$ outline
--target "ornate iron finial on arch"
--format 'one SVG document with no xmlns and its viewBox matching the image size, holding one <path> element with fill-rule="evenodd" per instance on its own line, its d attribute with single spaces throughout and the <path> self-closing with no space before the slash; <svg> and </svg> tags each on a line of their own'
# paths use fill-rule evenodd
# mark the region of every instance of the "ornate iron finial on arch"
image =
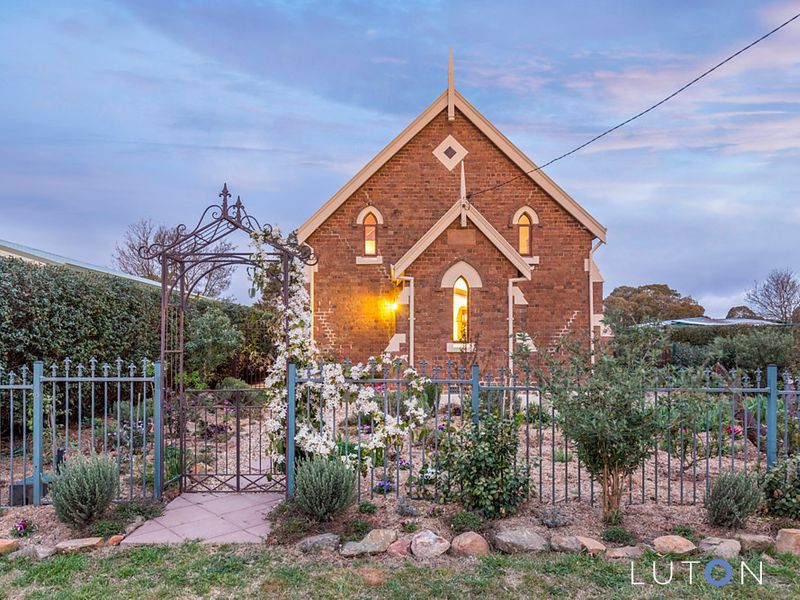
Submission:
<svg viewBox="0 0 800 600">
<path fill-rule="evenodd" d="M 264 238 L 276 257 L 285 254 L 292 258 L 296 258 L 308 265 L 316 264 L 317 260 L 309 246 L 288 244 L 272 233 L 272 227 L 268 225 L 262 227 L 256 218 L 249 215 L 239 195 L 232 207 L 228 201 L 232 196 L 225 182 L 220 193 L 221 203 L 208 206 L 202 214 L 195 227 L 190 231 L 185 224 L 180 224 L 167 235 L 148 246 L 139 248 L 138 253 L 142 258 L 159 260 L 163 265 L 165 261 L 179 264 L 190 263 L 188 268 L 196 271 L 198 255 L 204 257 L 203 262 L 214 263 L 218 266 L 241 264 L 254 266 L 249 252 L 234 252 L 216 253 L 211 250 L 216 243 L 235 231 L 241 231 L 251 236 L 255 233 L 265 233 Z M 191 290 L 193 282 L 186 282 Z"/>
<path fill-rule="evenodd" d="M 225 181 L 222 191 L 217 195 L 222 198 L 222 206 L 223 212 L 227 212 L 227 204 L 228 200 L 231 196 L 227 188 L 227 184 Z"/>
</svg>

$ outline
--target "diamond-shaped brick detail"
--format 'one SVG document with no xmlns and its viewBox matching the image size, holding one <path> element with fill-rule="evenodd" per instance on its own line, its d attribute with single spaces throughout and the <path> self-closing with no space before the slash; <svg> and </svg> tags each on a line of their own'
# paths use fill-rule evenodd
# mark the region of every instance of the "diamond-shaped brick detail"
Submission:
<svg viewBox="0 0 800 600">
<path fill-rule="evenodd" d="M 448 135 L 433 151 L 434 156 L 449 170 L 451 171 L 467 156 L 468 152 L 452 135 Z"/>
</svg>

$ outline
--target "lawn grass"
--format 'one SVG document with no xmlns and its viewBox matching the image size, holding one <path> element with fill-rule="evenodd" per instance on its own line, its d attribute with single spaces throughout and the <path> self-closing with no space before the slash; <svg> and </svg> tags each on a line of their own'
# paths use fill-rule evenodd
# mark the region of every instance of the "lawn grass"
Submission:
<svg viewBox="0 0 800 600">
<path fill-rule="evenodd" d="M 281 550 L 255 546 L 224 546 L 216 548 L 191 543 L 175 547 L 145 547 L 87 554 L 59 555 L 38 563 L 26 558 L 0 557 L 0 595 L 1 599 L 24 598 L 53 600 L 120 598 L 375 598 L 388 599 L 443 598 L 566 598 L 572 600 L 595 598 L 787 598 L 800 596 L 800 558 L 781 554 L 774 565 L 764 563 L 764 586 L 749 580 L 740 586 L 738 561 L 731 561 L 736 575 L 732 584 L 716 589 L 706 583 L 701 573 L 706 560 L 695 567 L 694 583 L 689 585 L 687 568 L 675 561 L 675 576 L 671 585 L 659 586 L 651 580 L 653 554 L 636 563 L 637 580 L 648 582 L 642 586 L 630 585 L 630 563 L 570 554 L 515 555 L 493 555 L 479 559 L 444 559 L 424 565 L 411 559 L 404 562 L 381 559 L 345 561 L 336 557 L 301 557 Z M 360 570 L 381 571 L 386 578 L 382 585 L 369 587 Z M 658 558 L 659 577 L 667 577 L 668 562 Z M 758 555 L 748 557 L 748 563 L 757 573 Z"/>
</svg>

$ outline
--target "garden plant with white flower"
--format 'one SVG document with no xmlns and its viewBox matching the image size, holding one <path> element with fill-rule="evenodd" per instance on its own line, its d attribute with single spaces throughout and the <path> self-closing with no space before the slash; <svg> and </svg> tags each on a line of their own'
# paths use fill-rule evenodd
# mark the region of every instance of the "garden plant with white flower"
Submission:
<svg viewBox="0 0 800 600">
<path fill-rule="evenodd" d="M 278 465 L 284 461 L 284 452 L 287 406 L 287 374 L 289 362 L 296 364 L 299 381 L 296 388 L 297 412 L 296 446 L 304 453 L 316 456 L 330 456 L 339 452 L 344 460 L 354 468 L 359 468 L 363 475 L 391 449 L 399 454 L 408 435 L 424 426 L 427 416 L 424 406 L 425 385 L 430 381 L 408 365 L 405 357 L 380 356 L 371 358 L 364 364 L 323 363 L 318 349 L 312 337 L 312 317 L 309 294 L 305 286 L 302 261 L 295 259 L 290 263 L 289 298 L 287 307 L 279 294 L 270 293 L 274 285 L 275 265 L 268 260 L 269 241 L 280 235 L 273 232 L 255 232 L 252 237 L 254 249 L 253 260 L 263 266 L 252 273 L 253 287 L 272 303 L 277 316 L 272 325 L 277 348 L 276 358 L 265 381 L 267 418 L 263 424 L 270 440 L 268 454 Z M 336 423 L 346 419 L 357 419 L 362 426 L 360 447 L 342 442 L 337 436 Z M 399 381 L 396 388 L 404 390 L 399 403 L 394 395 L 390 402 L 385 379 Z"/>
</svg>

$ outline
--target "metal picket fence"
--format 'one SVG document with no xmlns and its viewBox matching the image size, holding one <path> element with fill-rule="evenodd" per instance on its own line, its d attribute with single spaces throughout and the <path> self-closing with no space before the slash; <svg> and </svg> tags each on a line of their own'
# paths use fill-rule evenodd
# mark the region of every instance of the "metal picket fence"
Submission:
<svg viewBox="0 0 800 600">
<path fill-rule="evenodd" d="M 401 444 L 374 449 L 370 443 L 372 423 L 366 421 L 352 409 L 355 393 L 348 393 L 332 422 L 325 425 L 335 438 L 335 452 L 359 466 L 358 499 L 390 495 L 432 499 L 440 498 L 444 446 L 463 430 L 465 414 L 476 420 L 488 411 L 514 415 L 519 424 L 516 462 L 528 475 L 529 493 L 541 502 L 553 504 L 573 500 L 595 502 L 600 490 L 579 460 L 574 443 L 562 434 L 559 416 L 530 371 L 481 373 L 478 364 L 469 368 L 452 365 L 430 369 L 423 362 L 419 374 L 429 379 L 425 400 L 428 417 L 424 427 L 407 431 Z M 694 387 L 659 386 L 648 390 L 642 401 L 652 403 L 656 417 L 656 431 L 652 441 L 653 452 L 627 482 L 627 503 L 665 502 L 669 504 L 698 504 L 717 475 L 727 469 L 754 471 L 772 465 L 779 454 L 788 455 L 800 449 L 800 416 L 796 379 L 786 372 L 780 381 L 777 368 L 770 364 L 764 381 L 760 370 L 750 378 L 733 373 L 727 382 L 708 382 Z M 294 435 L 297 427 L 312 415 L 321 414 L 323 406 L 314 408 L 311 403 L 320 402 L 308 386 L 322 384 L 321 377 L 289 365 L 289 464 L 294 464 Z M 400 368 L 377 364 L 366 379 L 346 379 L 357 388 L 368 385 L 379 391 L 384 418 L 399 422 L 403 419 L 401 399 L 408 393 L 408 382 Z M 312 419 L 312 426 L 322 428 L 322 421 Z M 290 468 L 289 493 L 294 491 Z"/>
<path fill-rule="evenodd" d="M 25 366 L 15 370 L 0 369 L 0 507 L 47 502 L 49 482 L 62 465 L 76 455 L 105 454 L 115 462 L 119 478 L 119 498 L 160 497 L 162 488 L 161 363 L 144 360 L 139 364 L 125 364 L 120 358 L 110 364 L 90 359 L 88 367 L 66 359 L 59 365 L 53 364 L 46 370 L 43 362 L 34 362 L 31 369 Z"/>
</svg>

